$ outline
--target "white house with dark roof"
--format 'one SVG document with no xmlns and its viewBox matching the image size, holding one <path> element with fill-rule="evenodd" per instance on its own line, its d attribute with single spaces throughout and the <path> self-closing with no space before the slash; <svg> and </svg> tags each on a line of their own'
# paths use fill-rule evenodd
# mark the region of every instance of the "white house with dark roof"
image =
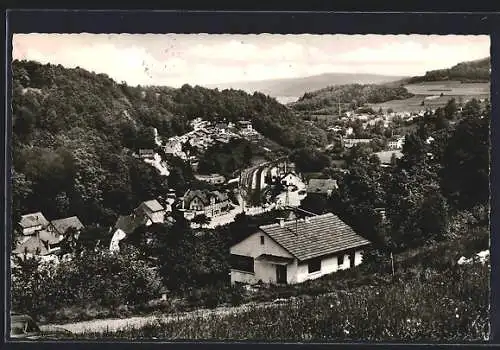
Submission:
<svg viewBox="0 0 500 350">
<path fill-rule="evenodd" d="M 259 282 L 277 284 L 294 284 L 317 278 L 337 271 L 347 269 L 361 264 L 363 251 L 371 243 L 354 232 L 352 228 L 331 213 L 308 218 L 288 221 L 280 220 L 280 223 L 262 226 L 254 233 L 230 248 L 231 258 L 231 284 L 238 282 L 254 284 Z"/>
</svg>

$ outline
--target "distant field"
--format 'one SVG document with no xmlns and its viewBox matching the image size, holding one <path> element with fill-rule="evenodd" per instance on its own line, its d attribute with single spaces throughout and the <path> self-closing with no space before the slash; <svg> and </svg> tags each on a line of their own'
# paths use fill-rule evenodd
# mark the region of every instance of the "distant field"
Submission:
<svg viewBox="0 0 500 350">
<path fill-rule="evenodd" d="M 411 112 L 416 112 L 428 108 L 433 109 L 445 106 L 449 99 L 455 98 L 458 102 L 462 99 L 465 102 L 470 99 L 475 98 L 480 99 L 489 98 L 489 94 L 459 95 L 444 94 L 444 96 L 440 96 L 433 93 L 429 93 L 431 94 L 415 96 L 408 99 L 400 100 L 393 100 L 377 104 L 369 104 L 374 110 L 378 110 L 380 108 L 386 110 L 390 108 L 396 112 L 402 112 L 406 111 Z M 420 105 L 424 100 L 424 106 Z M 433 98 L 427 98 L 431 96 Z"/>
<path fill-rule="evenodd" d="M 438 95 L 442 93 L 445 95 L 458 95 L 465 96 L 486 95 L 490 94 L 490 83 L 462 83 L 458 81 L 447 81 L 445 82 L 428 82 L 415 84 L 405 85 L 405 88 L 411 93 L 417 95 Z"/>
</svg>

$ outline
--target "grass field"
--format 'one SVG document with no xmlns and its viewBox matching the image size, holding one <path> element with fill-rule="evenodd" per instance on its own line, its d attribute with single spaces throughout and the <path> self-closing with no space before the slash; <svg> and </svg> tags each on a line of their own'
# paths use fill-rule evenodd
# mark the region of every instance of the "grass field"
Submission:
<svg viewBox="0 0 500 350">
<path fill-rule="evenodd" d="M 489 98 L 489 95 L 445 95 L 440 97 L 438 94 L 436 98 L 425 98 L 433 95 L 420 95 L 414 96 L 408 99 L 400 100 L 393 100 L 382 103 L 376 104 L 369 104 L 375 110 L 381 109 L 386 110 L 390 108 L 395 112 L 416 112 L 427 109 L 434 109 L 440 107 L 444 107 L 450 99 L 454 98 L 459 102 L 461 98 L 465 102 L 470 99 L 475 98 L 480 99 Z M 422 106 L 422 101 L 424 101 L 424 106 Z"/>
<path fill-rule="evenodd" d="M 468 96 L 485 95 L 490 95 L 490 83 L 462 83 L 458 81 L 445 81 L 443 82 L 426 82 L 422 83 L 405 85 L 405 88 L 411 93 L 417 95 L 438 95 L 442 93 L 446 95 Z"/>
<path fill-rule="evenodd" d="M 456 100 L 465 102 L 473 98 L 480 99 L 490 98 L 490 83 L 462 83 L 455 81 L 448 81 L 446 82 L 427 82 L 423 83 L 406 85 L 407 90 L 416 95 L 408 99 L 400 100 L 393 100 L 382 103 L 374 104 L 369 105 L 375 110 L 381 108 L 385 110 L 390 108 L 396 112 L 416 112 L 428 108 L 433 109 L 445 106 L 450 99 L 455 98 Z M 424 106 L 421 105 L 424 100 Z M 444 96 L 440 96 L 442 92 Z"/>
<path fill-rule="evenodd" d="M 477 264 L 473 266 L 459 266 L 455 269 L 440 271 L 430 269 L 415 273 L 400 274 L 395 280 L 380 281 L 379 285 L 366 285 L 347 290 L 336 290 L 315 298 L 295 298 L 265 309 L 255 307 L 236 313 L 211 314 L 190 318 L 180 318 L 165 322 L 160 320 L 152 322 L 139 329 L 125 329 L 113 332 L 83 334 L 87 338 L 198 340 L 243 340 L 266 341 L 312 341 L 316 342 L 341 341 L 437 341 L 441 342 L 484 341 L 489 338 L 488 295 L 489 274 L 487 265 Z"/>
</svg>

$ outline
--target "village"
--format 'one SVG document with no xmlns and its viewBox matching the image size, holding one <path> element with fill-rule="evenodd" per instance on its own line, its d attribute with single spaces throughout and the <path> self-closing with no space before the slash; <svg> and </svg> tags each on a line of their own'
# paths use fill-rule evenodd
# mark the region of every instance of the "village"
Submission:
<svg viewBox="0 0 500 350">
<path fill-rule="evenodd" d="M 284 39 L 286 50 L 299 49 L 313 62 L 309 49 L 325 38 L 290 36 L 269 44 L 257 38 L 216 39 L 173 35 L 140 40 L 120 37 L 103 40 L 108 45 L 136 46 L 148 52 L 169 42 L 179 56 L 172 66 L 163 51 L 153 53 L 159 63 L 146 80 L 132 80 L 133 72 L 142 75 L 139 65 L 118 79 L 111 69 L 34 61 L 22 56 L 12 63 L 12 140 L 10 256 L 11 336 L 24 339 L 66 338 L 244 340 L 350 341 L 355 340 L 484 339 L 489 331 L 490 157 L 490 58 L 453 63 L 429 62 L 410 71 L 408 64 L 390 63 L 405 71 L 400 77 L 385 65 L 369 66 L 370 73 L 360 73 L 355 62 L 346 74 L 328 72 L 308 76 L 316 67 L 304 67 L 303 77 L 235 81 L 241 68 L 227 69 L 240 52 L 220 49 L 220 70 L 187 65 L 183 71 L 176 66 L 199 48 L 236 47 L 252 41 L 259 54 L 240 57 L 250 71 L 262 52 L 268 52 L 276 62 Z M 333 55 L 331 41 L 321 43 L 325 59 Z M 195 60 L 211 62 L 202 49 Z M 385 51 L 392 39 L 388 37 L 379 43 Z M 356 50 L 348 47 L 350 54 L 365 59 Z M 221 74 L 221 86 L 214 83 Z"/>
<path fill-rule="evenodd" d="M 328 197 L 339 188 L 335 179 L 311 178 L 307 179 L 295 169 L 294 164 L 285 158 L 269 162 L 265 162 L 247 169 L 241 169 L 239 177 L 227 179 L 218 174 L 195 174 L 196 179 L 216 187 L 216 190 L 202 189 L 189 189 L 181 196 L 177 196 L 173 188 L 163 195 L 140 203 L 132 213 L 118 217 L 114 226 L 109 228 L 109 251 L 119 253 L 122 240 L 139 228 L 157 224 L 173 224 L 173 212 L 179 212 L 189 221 L 192 228 L 205 228 L 210 229 L 233 222 L 236 216 L 243 213 L 250 216 L 283 209 L 299 210 L 300 203 L 307 195 Z M 236 266 L 231 276 L 231 282 L 256 282 L 260 280 L 275 283 L 297 283 L 309 278 L 316 278 L 328 273 L 360 264 L 362 251 L 357 249 L 369 244 L 332 213 L 324 216 L 308 213 L 313 218 L 287 221 L 283 218 L 275 225 L 261 227 L 258 233 L 230 249 Z M 18 224 L 22 230 L 23 238 L 18 241 L 12 254 L 25 258 L 36 255 L 41 261 L 56 264 L 71 258 L 69 254 L 61 255 L 61 242 L 68 240 L 77 240 L 83 225 L 77 217 L 64 218 L 48 222 L 42 212 L 24 214 Z M 193 130 L 184 135 L 170 138 L 163 142 L 155 129 L 155 144 L 165 153 L 188 162 L 196 172 L 198 158 L 193 154 L 200 154 L 213 143 L 225 143 L 234 138 L 262 138 L 249 121 L 241 121 L 236 125 L 232 123 L 211 123 L 196 117 L 191 123 Z M 162 176 L 169 176 L 168 163 L 153 149 L 140 149 L 136 156 L 159 171 Z M 296 230 L 296 234 L 304 238 L 303 243 L 296 249 L 318 249 L 318 253 L 306 255 L 291 255 L 286 234 L 292 225 Z M 350 243 L 337 242 L 330 248 L 332 235 L 338 235 L 337 230 L 326 230 L 321 241 L 314 240 L 310 241 L 309 236 L 318 234 L 324 227 L 335 227 L 346 232 L 345 241 Z M 245 259 L 254 259 L 263 266 L 275 266 L 277 273 L 261 272 L 254 274 L 253 263 L 245 263 Z M 313 258 L 308 274 L 298 277 L 299 261 L 307 261 Z M 402 139 L 388 145 L 391 151 L 402 149 Z M 249 203 L 249 193 L 262 193 L 257 202 Z M 355 144 L 357 139 L 344 138 L 344 144 L 347 149 Z M 334 262 L 331 253 L 347 252 Z M 289 279 L 282 268 L 290 263 L 290 275 Z M 321 264 L 318 259 L 324 256 L 330 259 L 323 262 L 323 268 L 318 268 Z M 280 228 L 285 235 L 279 235 Z M 253 274 L 249 281 L 248 273 Z M 318 246 L 307 248 L 311 244 Z"/>
</svg>

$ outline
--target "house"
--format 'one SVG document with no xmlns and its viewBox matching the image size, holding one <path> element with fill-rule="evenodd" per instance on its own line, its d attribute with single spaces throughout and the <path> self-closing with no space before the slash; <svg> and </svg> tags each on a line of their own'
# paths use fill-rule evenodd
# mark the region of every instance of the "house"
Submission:
<svg viewBox="0 0 500 350">
<path fill-rule="evenodd" d="M 31 236 L 26 236 L 21 239 L 17 242 L 16 247 L 12 252 L 13 254 L 21 257 L 25 255 L 31 256 L 35 255 L 40 256 L 45 256 L 50 254 L 54 252 L 51 248 L 48 242 L 42 240 L 37 233 Z"/>
<path fill-rule="evenodd" d="M 388 148 L 391 150 L 398 150 L 403 148 L 405 137 L 401 137 L 394 140 L 390 140 L 388 143 Z"/>
<path fill-rule="evenodd" d="M 139 156 L 141 159 L 154 160 L 154 156 L 155 154 L 154 150 L 150 149 L 140 149 L 139 152 Z"/>
<path fill-rule="evenodd" d="M 238 121 L 238 124 L 240 128 L 245 130 L 248 131 L 252 131 L 253 129 L 252 123 L 250 121 L 244 120 L 240 120 L 242 121 Z"/>
<path fill-rule="evenodd" d="M 216 131 L 222 134 L 225 134 L 228 129 L 228 124 L 226 123 L 217 123 L 215 126 Z"/>
<path fill-rule="evenodd" d="M 42 224 L 43 228 L 32 232 L 31 234 L 27 235 L 16 242 L 16 247 L 13 252 L 14 254 L 23 255 L 25 254 L 43 256 L 54 254 L 60 251 L 60 243 L 65 237 L 68 229 L 73 228 L 76 230 L 75 238 L 78 238 L 79 231 L 84 227 L 76 215 L 72 217 L 60 219 L 49 222 L 44 218 L 46 223 Z"/>
<path fill-rule="evenodd" d="M 360 139 L 348 138 L 344 138 L 343 141 L 344 147 L 349 148 L 353 147 L 354 145 L 361 144 L 365 143 L 364 144 L 368 143 L 372 141 L 372 139 Z"/>
<path fill-rule="evenodd" d="M 138 215 L 134 213 L 126 216 L 119 216 L 115 225 L 111 230 L 113 233 L 110 244 L 110 251 L 115 251 L 115 252 L 120 250 L 119 243 L 122 240 L 128 235 L 132 234 L 136 229 L 142 226 L 146 225 L 149 219 L 146 215 Z"/>
<path fill-rule="evenodd" d="M 364 249 L 371 243 L 357 234 L 351 228 L 332 213 L 328 213 L 304 219 L 285 221 L 281 219 L 279 223 L 260 226 L 257 231 L 230 248 L 231 260 L 231 284 L 238 282 L 254 284 L 260 281 L 265 283 L 290 284 L 299 283 L 341 270 L 347 269 L 361 264 Z"/>
<path fill-rule="evenodd" d="M 144 216 L 146 219 L 145 225 L 148 226 L 154 223 L 163 223 L 165 220 L 166 208 L 158 202 L 155 198 L 154 200 L 145 201 L 140 204 L 133 212 L 138 216 Z"/>
<path fill-rule="evenodd" d="M 309 180 L 307 188 L 307 193 L 310 194 L 319 194 L 327 196 L 331 196 L 331 195 L 334 191 L 338 189 L 338 187 L 337 180 L 331 179 L 321 179 L 313 178 Z"/>
<path fill-rule="evenodd" d="M 210 184 L 222 184 L 226 181 L 225 177 L 219 174 L 202 175 L 198 174 L 193 176 L 200 181 L 206 182 Z"/>
<path fill-rule="evenodd" d="M 19 225 L 22 230 L 23 235 L 31 235 L 38 231 L 46 228 L 49 224 L 49 222 L 44 216 L 41 212 L 37 212 L 29 214 L 22 215 L 20 220 Z"/>
<path fill-rule="evenodd" d="M 49 226 L 48 231 L 52 232 L 61 236 L 65 236 L 68 229 L 75 229 L 77 234 L 76 237 L 78 237 L 79 233 L 84 226 L 76 215 L 71 217 L 65 218 L 51 221 Z"/>
<path fill-rule="evenodd" d="M 185 212 L 185 217 L 191 219 L 197 215 L 204 214 L 208 217 L 218 216 L 226 212 L 230 207 L 229 199 L 227 193 L 216 191 L 192 190 L 188 190 L 184 195 L 182 201 L 182 208 Z"/>
<path fill-rule="evenodd" d="M 281 177 L 280 182 L 283 186 L 295 188 L 299 191 L 307 189 L 305 184 L 302 180 L 296 173 L 292 172 L 288 172 L 287 174 Z"/>
</svg>

